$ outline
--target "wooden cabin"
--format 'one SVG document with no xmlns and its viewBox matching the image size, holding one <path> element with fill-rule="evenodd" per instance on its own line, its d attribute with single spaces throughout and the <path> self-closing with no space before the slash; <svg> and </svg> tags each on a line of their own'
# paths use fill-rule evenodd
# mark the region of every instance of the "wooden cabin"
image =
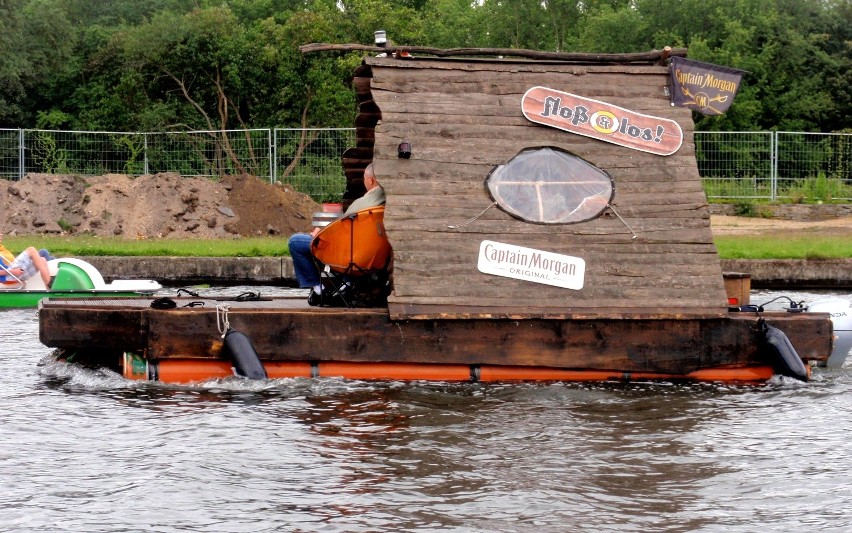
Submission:
<svg viewBox="0 0 852 533">
<path fill-rule="evenodd" d="M 353 76 L 360 107 L 356 121 L 358 145 L 343 156 L 351 197 L 359 196 L 359 172 L 371 161 L 387 195 L 385 229 L 394 249 L 393 292 L 387 305 L 391 318 L 553 317 L 705 317 L 726 315 L 727 303 L 720 261 L 712 240 L 709 208 L 696 165 L 691 110 L 670 105 L 668 71 L 661 52 L 642 65 L 627 57 L 620 63 L 566 62 L 471 58 L 467 59 L 368 57 Z M 527 150 L 548 146 L 578 157 L 612 177 L 612 204 L 590 219 L 572 223 L 538 223 L 520 219 L 494 203 L 486 183 L 493 171 Z M 526 92 L 535 87 L 543 87 L 677 123 L 682 131 L 682 143 L 671 155 L 659 155 L 530 121 L 521 106 Z M 483 273 L 477 267 L 483 240 L 581 258 L 585 264 L 582 288 L 574 289 Z M 411 147 L 408 158 L 399 156 L 401 142 Z"/>
</svg>

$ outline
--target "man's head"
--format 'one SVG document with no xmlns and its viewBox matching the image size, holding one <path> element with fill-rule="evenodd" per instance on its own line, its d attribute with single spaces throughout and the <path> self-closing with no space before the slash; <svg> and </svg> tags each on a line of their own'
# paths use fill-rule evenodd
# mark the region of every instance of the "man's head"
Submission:
<svg viewBox="0 0 852 533">
<path fill-rule="evenodd" d="M 372 163 L 365 168 L 364 173 L 364 178 L 363 182 L 366 190 L 369 191 L 378 186 L 378 182 L 376 179 Z"/>
</svg>

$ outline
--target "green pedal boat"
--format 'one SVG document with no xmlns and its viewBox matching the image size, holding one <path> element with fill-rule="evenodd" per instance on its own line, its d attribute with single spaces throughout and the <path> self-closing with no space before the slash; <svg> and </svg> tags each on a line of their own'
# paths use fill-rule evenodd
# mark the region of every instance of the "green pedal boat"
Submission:
<svg viewBox="0 0 852 533">
<path fill-rule="evenodd" d="M 150 295 L 163 288 L 161 284 L 152 280 L 115 280 L 107 284 L 97 269 L 86 261 L 72 258 L 60 258 L 49 261 L 48 265 L 52 278 L 49 288 L 45 286 L 41 278 L 37 275 L 23 281 L 17 279 L 13 276 L 4 272 L 7 281 L 0 283 L 0 309 L 36 307 L 43 298 L 103 298 L 132 297 Z"/>
</svg>

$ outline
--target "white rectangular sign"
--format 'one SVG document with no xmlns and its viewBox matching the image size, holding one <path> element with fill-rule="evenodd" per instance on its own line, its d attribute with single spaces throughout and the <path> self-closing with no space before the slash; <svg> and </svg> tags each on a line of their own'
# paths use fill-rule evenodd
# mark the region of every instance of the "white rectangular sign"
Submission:
<svg viewBox="0 0 852 533">
<path fill-rule="evenodd" d="M 585 261 L 580 258 L 486 240 L 481 243 L 478 260 L 478 270 L 483 273 L 540 283 L 576 290 L 582 289 L 584 285 Z"/>
</svg>

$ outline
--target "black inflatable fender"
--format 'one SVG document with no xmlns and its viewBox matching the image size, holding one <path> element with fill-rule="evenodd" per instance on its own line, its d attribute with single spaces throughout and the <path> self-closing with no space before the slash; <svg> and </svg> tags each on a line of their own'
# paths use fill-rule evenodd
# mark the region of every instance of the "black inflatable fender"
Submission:
<svg viewBox="0 0 852 533">
<path fill-rule="evenodd" d="M 761 318 L 759 321 L 759 326 L 763 335 L 763 342 L 765 350 L 771 361 L 777 373 L 806 382 L 810 379 L 804 363 L 795 350 L 785 333 L 776 327 L 766 324 L 765 320 Z"/>
<path fill-rule="evenodd" d="M 224 336 L 224 344 L 223 349 L 229 358 L 236 374 L 249 379 L 265 379 L 268 377 L 265 369 L 256 351 L 247 335 L 237 330 L 229 329 Z"/>
</svg>

